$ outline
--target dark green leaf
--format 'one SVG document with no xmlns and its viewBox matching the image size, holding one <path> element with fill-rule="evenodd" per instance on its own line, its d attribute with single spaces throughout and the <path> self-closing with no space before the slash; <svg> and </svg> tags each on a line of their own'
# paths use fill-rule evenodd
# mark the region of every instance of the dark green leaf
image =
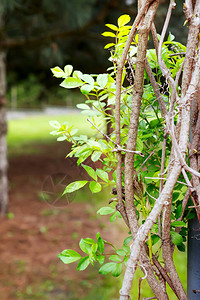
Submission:
<svg viewBox="0 0 200 300">
<path fill-rule="evenodd" d="M 97 240 L 97 243 L 99 252 L 103 254 L 104 248 L 104 241 L 100 236 Z"/>
<path fill-rule="evenodd" d="M 187 225 L 185 222 L 181 221 L 173 221 L 172 223 L 171 221 L 171 226 L 174 227 L 182 227 Z"/>
<path fill-rule="evenodd" d="M 171 237 L 172 242 L 176 245 L 178 245 L 182 244 L 183 240 L 182 236 L 176 232 L 172 231 L 170 231 Z"/>
</svg>

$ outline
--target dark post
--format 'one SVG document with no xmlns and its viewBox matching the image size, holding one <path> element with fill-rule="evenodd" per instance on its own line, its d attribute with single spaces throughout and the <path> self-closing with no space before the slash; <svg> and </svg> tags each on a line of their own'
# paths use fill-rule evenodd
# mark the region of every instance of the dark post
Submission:
<svg viewBox="0 0 200 300">
<path fill-rule="evenodd" d="M 200 224 L 196 216 L 195 217 L 195 218 L 190 220 L 188 226 L 189 230 L 188 235 L 188 251 L 187 270 L 187 289 L 188 299 L 191 300 L 200 300 Z"/>
</svg>

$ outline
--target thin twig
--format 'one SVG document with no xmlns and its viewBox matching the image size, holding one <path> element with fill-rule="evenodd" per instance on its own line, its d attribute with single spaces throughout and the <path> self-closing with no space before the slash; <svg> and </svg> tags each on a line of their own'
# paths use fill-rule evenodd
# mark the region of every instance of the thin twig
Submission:
<svg viewBox="0 0 200 300">
<path fill-rule="evenodd" d="M 105 137 L 110 141 L 117 146 L 117 149 L 113 149 L 112 152 L 123 152 L 134 153 L 139 155 L 143 157 L 144 157 L 144 154 L 140 151 L 134 151 L 128 150 L 123 148 L 114 141 L 107 135 L 101 130 L 88 118 L 87 117 L 87 121 L 89 121 L 92 125 L 93 126 Z M 112 147 L 108 144 L 111 149 Z"/>
<path fill-rule="evenodd" d="M 177 53 L 169 54 L 169 58 L 170 57 L 181 55 L 185 55 L 187 53 L 185 52 L 181 52 Z"/>
<path fill-rule="evenodd" d="M 146 163 L 155 152 L 155 150 L 153 150 L 150 154 L 143 162 L 136 173 L 137 176 L 141 170 Z"/>
</svg>

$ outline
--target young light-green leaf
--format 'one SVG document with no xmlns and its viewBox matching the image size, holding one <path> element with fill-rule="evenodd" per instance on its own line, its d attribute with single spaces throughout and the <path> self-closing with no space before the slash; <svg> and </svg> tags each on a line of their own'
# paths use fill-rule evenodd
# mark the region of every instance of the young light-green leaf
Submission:
<svg viewBox="0 0 200 300">
<path fill-rule="evenodd" d="M 116 266 L 116 263 L 112 262 L 108 263 L 107 263 L 104 265 L 99 269 L 99 273 L 103 275 L 106 274 L 107 274 L 115 270 Z"/>
<path fill-rule="evenodd" d="M 82 251 L 88 254 L 91 252 L 91 244 L 90 244 L 86 242 L 84 242 L 86 241 L 82 238 L 79 243 L 79 246 Z"/>
<path fill-rule="evenodd" d="M 63 193 L 63 195 L 67 193 L 71 193 L 77 190 L 78 190 L 84 186 L 89 182 L 87 181 L 75 181 L 77 182 L 73 182 L 68 185 L 65 189 Z"/>
<path fill-rule="evenodd" d="M 112 271 L 112 275 L 115 277 L 117 277 L 121 274 L 122 270 L 122 263 L 117 263 L 119 264 L 115 264 L 115 267 Z"/>
<path fill-rule="evenodd" d="M 118 31 L 118 27 L 112 24 L 106 24 L 104 25 L 111 29 L 115 31 Z"/>
<path fill-rule="evenodd" d="M 80 79 L 72 77 L 69 77 L 65 79 L 60 85 L 60 86 L 68 89 L 75 88 L 79 87 L 83 85 L 83 83 Z"/>
<path fill-rule="evenodd" d="M 64 68 L 65 74 L 68 76 L 70 76 L 73 70 L 73 66 L 71 65 L 66 65 Z"/>
<path fill-rule="evenodd" d="M 108 37 L 116 37 L 116 35 L 112 32 L 106 31 L 102 33 L 103 36 Z"/>
<path fill-rule="evenodd" d="M 109 260 L 111 260 L 115 262 L 121 262 L 122 261 L 121 258 L 117 255 L 111 255 L 109 258 Z"/>
<path fill-rule="evenodd" d="M 88 256 L 81 258 L 77 266 L 77 270 L 79 271 L 83 271 L 84 270 L 88 267 L 90 263 L 89 256 Z"/>
<path fill-rule="evenodd" d="M 118 26 L 121 27 L 125 25 L 130 22 L 131 19 L 129 15 L 125 14 L 123 15 L 121 15 L 118 19 Z"/>
<path fill-rule="evenodd" d="M 89 187 L 92 193 L 97 193 L 101 191 L 101 184 L 95 181 L 91 181 L 93 182 L 90 182 Z"/>
<path fill-rule="evenodd" d="M 86 171 L 90 177 L 92 177 L 96 182 L 97 180 L 97 175 L 95 171 L 92 167 L 85 165 L 82 164 L 82 166 Z"/>
<path fill-rule="evenodd" d="M 81 257 L 81 255 L 75 251 L 70 249 L 65 249 L 67 250 L 63 250 L 58 256 L 62 261 L 63 263 L 68 264 L 76 261 L 80 259 Z"/>
<path fill-rule="evenodd" d="M 89 94 L 92 90 L 93 90 L 94 86 L 89 84 L 85 84 L 81 86 L 81 90 L 80 88 L 82 94 L 85 95 Z"/>
<path fill-rule="evenodd" d="M 52 126 L 54 128 L 58 129 L 62 126 L 61 125 L 58 121 L 54 120 L 50 120 L 52 121 L 49 121 L 50 126 Z"/>
<path fill-rule="evenodd" d="M 100 151 L 94 151 L 91 157 L 91 160 L 94 162 L 98 161 L 102 154 Z"/>
<path fill-rule="evenodd" d="M 106 215 L 114 213 L 116 211 L 115 208 L 109 207 L 104 207 L 100 208 L 97 212 L 97 214 L 104 215 Z"/>
<path fill-rule="evenodd" d="M 92 86 L 94 86 L 94 80 L 92 76 L 88 74 L 83 74 L 81 77 L 81 79 L 87 83 Z"/>
<path fill-rule="evenodd" d="M 77 108 L 85 110 L 91 109 L 90 108 L 87 104 L 83 103 L 75 105 L 77 106 Z"/>
<path fill-rule="evenodd" d="M 96 172 L 96 173 L 103 181 L 108 182 L 109 182 L 109 180 L 108 173 L 101 169 L 97 169 Z"/>
<path fill-rule="evenodd" d="M 105 88 L 106 84 L 107 86 L 108 80 L 108 74 L 99 74 L 97 77 L 97 83 L 102 89 Z"/>
<path fill-rule="evenodd" d="M 59 67 L 57 66 L 53 68 L 51 68 L 51 70 L 52 72 L 55 77 L 60 78 L 65 78 L 66 76 L 65 72 Z"/>
</svg>

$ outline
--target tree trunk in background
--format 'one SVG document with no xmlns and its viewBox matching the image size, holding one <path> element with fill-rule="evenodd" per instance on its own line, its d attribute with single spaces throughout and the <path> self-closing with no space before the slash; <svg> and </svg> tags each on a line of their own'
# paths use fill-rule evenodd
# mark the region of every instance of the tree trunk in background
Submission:
<svg viewBox="0 0 200 300">
<path fill-rule="evenodd" d="M 7 130 L 6 109 L 6 97 L 5 99 L 6 93 L 6 64 L 5 66 L 6 52 L 2 49 L 0 49 L 0 215 L 4 216 L 7 211 L 8 201 L 8 189 L 7 168 L 7 147 L 6 136 Z M 0 31 L 3 26 L 3 21 L 2 14 L 0 11 Z"/>
</svg>

